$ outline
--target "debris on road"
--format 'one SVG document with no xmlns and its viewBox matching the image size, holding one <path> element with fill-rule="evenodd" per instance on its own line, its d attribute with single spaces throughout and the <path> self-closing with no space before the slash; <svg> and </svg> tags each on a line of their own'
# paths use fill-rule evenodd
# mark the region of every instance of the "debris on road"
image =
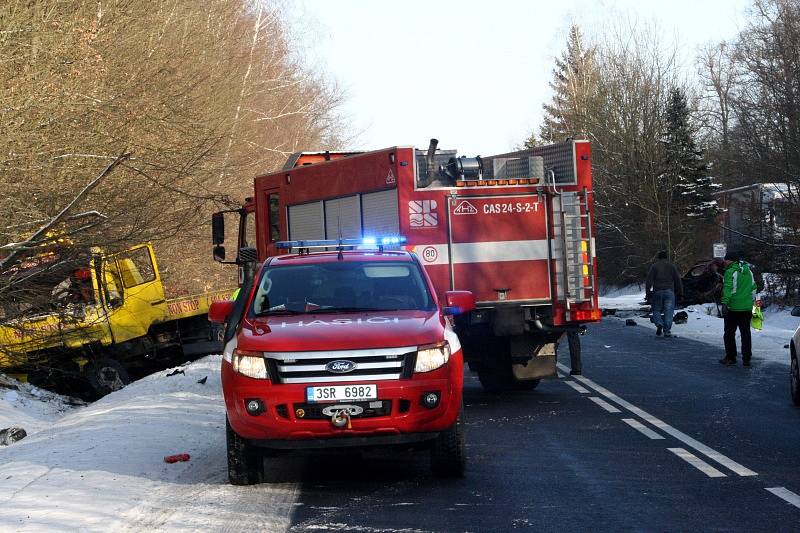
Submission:
<svg viewBox="0 0 800 533">
<path fill-rule="evenodd" d="M 171 464 L 178 462 L 185 462 L 190 460 L 190 455 L 187 453 L 183 453 L 181 454 L 177 454 L 164 457 L 164 462 Z"/>
<path fill-rule="evenodd" d="M 170 377 L 180 374 L 185 376 L 185 374 L 184 370 L 180 368 L 176 368 L 165 376 Z"/>
<path fill-rule="evenodd" d="M 637 324 L 637 322 L 633 319 L 626 319 L 625 324 L 627 326 L 636 326 Z"/>
<path fill-rule="evenodd" d="M 197 381 L 198 384 L 203 384 L 203 385 L 207 382 L 208 376 L 206 376 Z"/>
<path fill-rule="evenodd" d="M 685 311 L 679 311 L 674 315 L 673 319 L 673 323 L 676 324 L 686 324 L 688 321 L 688 313 Z"/>
<path fill-rule="evenodd" d="M 23 428 L 15 427 L 11 427 L 0 430 L 0 445 L 7 446 L 24 438 L 27 436 L 27 432 Z"/>
</svg>

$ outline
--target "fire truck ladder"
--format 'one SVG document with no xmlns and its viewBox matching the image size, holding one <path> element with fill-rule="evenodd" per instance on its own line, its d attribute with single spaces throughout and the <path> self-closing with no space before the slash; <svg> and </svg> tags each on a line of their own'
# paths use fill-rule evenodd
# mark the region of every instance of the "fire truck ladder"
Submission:
<svg viewBox="0 0 800 533">
<path fill-rule="evenodd" d="M 591 214 L 588 208 L 588 189 L 577 192 L 563 192 L 558 195 L 560 220 L 559 233 L 560 254 L 561 264 L 558 270 L 559 286 L 558 295 L 566 305 L 568 313 L 573 304 L 588 302 L 593 305 L 595 289 L 593 278 L 594 266 L 592 239 L 592 225 Z"/>
</svg>

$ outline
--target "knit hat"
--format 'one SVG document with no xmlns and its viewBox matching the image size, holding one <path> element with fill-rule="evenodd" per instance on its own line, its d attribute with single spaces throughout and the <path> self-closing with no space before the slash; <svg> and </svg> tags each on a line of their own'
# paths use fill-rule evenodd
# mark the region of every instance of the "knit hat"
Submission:
<svg viewBox="0 0 800 533">
<path fill-rule="evenodd" d="M 737 261 L 742 260 L 743 256 L 743 254 L 738 250 L 727 250 L 724 259 L 728 261 Z"/>
</svg>

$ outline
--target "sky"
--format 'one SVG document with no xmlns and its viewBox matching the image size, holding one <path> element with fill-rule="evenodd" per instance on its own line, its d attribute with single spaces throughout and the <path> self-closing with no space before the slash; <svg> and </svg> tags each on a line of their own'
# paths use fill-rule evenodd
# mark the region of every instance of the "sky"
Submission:
<svg viewBox="0 0 800 533">
<path fill-rule="evenodd" d="M 695 71 L 694 56 L 701 45 L 733 38 L 742 26 L 750 0 L 564 0 L 544 2 L 537 0 L 296 0 L 290 9 L 290 20 L 308 60 L 342 87 L 347 101 L 341 110 L 352 124 L 353 140 L 348 149 L 369 150 L 398 145 L 412 145 L 426 149 L 431 136 L 440 139 L 440 148 L 458 149 L 460 155 L 490 155 L 515 149 L 540 125 L 543 105 L 552 96 L 549 86 L 555 57 L 561 54 L 566 42 L 567 30 L 574 20 L 588 36 L 599 35 L 616 26 L 656 25 L 665 43 L 677 47 L 688 75 Z"/>
</svg>

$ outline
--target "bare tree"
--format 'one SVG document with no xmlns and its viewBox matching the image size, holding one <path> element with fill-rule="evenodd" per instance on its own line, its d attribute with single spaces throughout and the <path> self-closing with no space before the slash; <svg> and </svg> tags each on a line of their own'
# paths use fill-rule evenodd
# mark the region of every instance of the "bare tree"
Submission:
<svg viewBox="0 0 800 533">
<path fill-rule="evenodd" d="M 83 185 L 83 177 L 97 174 L 126 147 L 131 155 L 115 172 L 82 197 L 76 209 L 101 212 L 105 218 L 69 239 L 75 247 L 99 245 L 112 250 L 149 240 L 156 242 L 163 273 L 171 292 L 195 291 L 234 283 L 235 274 L 210 262 L 206 243 L 208 219 L 216 206 L 237 204 L 251 192 L 253 175 L 280 166 L 289 152 L 304 149 L 335 148 L 343 130 L 336 111 L 341 98 L 336 87 L 304 65 L 288 40 L 279 6 L 268 0 L 212 0 L 200 3 L 187 0 L 135 0 L 106 3 L 84 0 L 60 4 L 44 0 L 8 0 L 0 5 L 0 74 L 4 90 L 0 96 L 0 124 L 5 133 L 0 139 L 0 244 L 24 241 L 73 198 Z"/>
</svg>

